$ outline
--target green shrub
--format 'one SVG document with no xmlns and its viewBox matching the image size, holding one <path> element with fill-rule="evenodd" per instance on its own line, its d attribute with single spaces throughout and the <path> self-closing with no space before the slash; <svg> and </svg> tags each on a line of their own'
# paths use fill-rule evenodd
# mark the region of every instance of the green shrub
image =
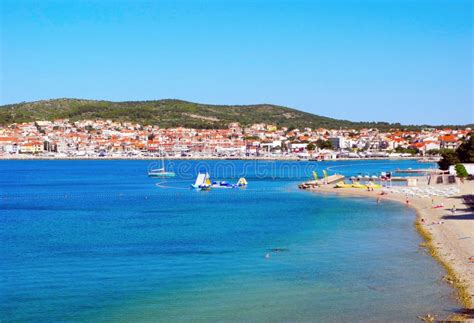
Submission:
<svg viewBox="0 0 474 323">
<path fill-rule="evenodd" d="M 309 143 L 306 148 L 308 151 L 314 151 L 316 149 L 316 145 L 313 143 Z"/>
<path fill-rule="evenodd" d="M 455 167 L 456 173 L 458 177 L 463 178 L 468 177 L 468 173 L 464 165 L 462 164 L 456 164 Z"/>
<path fill-rule="evenodd" d="M 460 161 L 455 151 L 451 150 L 447 150 L 447 151 L 442 152 L 442 158 L 438 163 L 440 169 L 443 170 L 448 170 L 450 165 L 454 165 L 459 163 Z"/>
</svg>

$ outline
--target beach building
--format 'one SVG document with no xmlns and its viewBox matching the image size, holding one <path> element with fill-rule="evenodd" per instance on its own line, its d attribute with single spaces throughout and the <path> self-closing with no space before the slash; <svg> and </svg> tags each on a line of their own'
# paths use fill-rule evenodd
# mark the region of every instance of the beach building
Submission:
<svg viewBox="0 0 474 323">
<path fill-rule="evenodd" d="M 331 150 L 322 150 L 317 154 L 317 158 L 323 160 L 333 160 L 337 158 L 337 153 Z"/>
<path fill-rule="evenodd" d="M 38 153 L 43 151 L 43 142 L 33 141 L 31 142 L 21 143 L 19 146 L 19 152 L 29 154 L 27 153 L 33 154 Z"/>
<path fill-rule="evenodd" d="M 14 137 L 0 137 L 0 152 L 3 152 L 11 154 L 15 154 L 19 152 L 18 145 L 18 139 Z"/>
<path fill-rule="evenodd" d="M 448 135 L 443 135 L 439 137 L 440 143 L 440 148 L 443 149 L 455 149 L 460 145 L 460 141 L 459 140 L 455 135 L 450 134 Z"/>
<path fill-rule="evenodd" d="M 301 152 L 305 150 L 308 145 L 308 142 L 290 142 L 288 145 L 288 150 L 291 152 Z"/>
<path fill-rule="evenodd" d="M 341 136 L 336 136 L 338 137 L 330 137 L 327 139 L 331 142 L 333 149 L 337 150 L 342 149 L 351 148 L 347 146 L 346 140 L 345 138 Z"/>
</svg>

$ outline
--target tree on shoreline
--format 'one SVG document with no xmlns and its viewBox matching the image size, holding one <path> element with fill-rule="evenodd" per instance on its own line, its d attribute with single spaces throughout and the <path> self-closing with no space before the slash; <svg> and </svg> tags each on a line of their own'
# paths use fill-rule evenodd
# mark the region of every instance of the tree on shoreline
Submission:
<svg viewBox="0 0 474 323">
<path fill-rule="evenodd" d="M 462 179 L 468 177 L 468 173 L 464 165 L 462 164 L 456 164 L 455 167 L 456 175 Z"/>
<path fill-rule="evenodd" d="M 314 151 L 316 149 L 316 145 L 313 143 L 309 143 L 306 148 L 308 151 Z"/>
<path fill-rule="evenodd" d="M 332 149 L 333 147 L 331 141 L 321 140 L 323 139 L 318 139 L 316 142 L 316 146 L 321 149 Z"/>
<path fill-rule="evenodd" d="M 438 163 L 441 170 L 448 170 L 451 165 L 455 165 L 461 163 L 474 163 L 474 137 L 473 133 L 470 133 L 467 139 L 454 151 L 443 151 L 441 155 L 442 159 Z"/>
</svg>

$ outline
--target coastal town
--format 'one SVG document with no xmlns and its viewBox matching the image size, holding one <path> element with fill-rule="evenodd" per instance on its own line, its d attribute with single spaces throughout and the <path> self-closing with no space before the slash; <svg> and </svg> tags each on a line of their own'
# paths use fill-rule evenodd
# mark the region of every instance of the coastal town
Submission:
<svg viewBox="0 0 474 323">
<path fill-rule="evenodd" d="M 422 157 L 435 160 L 441 150 L 448 149 L 456 149 L 471 131 L 471 128 L 459 129 L 446 129 L 428 128 L 415 131 L 402 130 L 380 131 L 376 129 L 335 129 L 313 128 L 296 129 L 261 123 L 244 126 L 238 123 L 230 123 L 227 128 L 221 129 L 161 128 L 155 125 L 144 125 L 128 122 L 117 122 L 110 120 L 88 120 L 74 121 L 66 119 L 49 121 L 40 120 L 33 122 L 12 124 L 0 127 L 0 158 L 145 158 L 167 157 L 172 158 L 256 158 L 310 160 L 330 160 L 346 158 L 399 158 Z"/>
<path fill-rule="evenodd" d="M 0 322 L 203 322 L 341 322 L 474 322 L 474 181 L 473 0 L 306 0 L 143 1 L 131 0 L 1 0 L 0 81 Z"/>
</svg>

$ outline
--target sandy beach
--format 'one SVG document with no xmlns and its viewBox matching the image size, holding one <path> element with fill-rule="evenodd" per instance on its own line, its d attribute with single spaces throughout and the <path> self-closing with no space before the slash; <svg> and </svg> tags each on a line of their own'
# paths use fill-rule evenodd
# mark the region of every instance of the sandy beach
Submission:
<svg viewBox="0 0 474 323">
<path fill-rule="evenodd" d="M 323 185 L 311 191 L 327 194 L 336 194 L 367 197 L 378 199 L 379 203 L 388 200 L 400 202 L 406 207 L 413 207 L 417 212 L 417 227 L 421 235 L 428 239 L 427 246 L 433 256 L 444 265 L 448 273 L 444 279 L 457 288 L 459 298 L 464 307 L 471 310 L 474 303 L 474 263 L 471 259 L 474 255 L 474 214 L 464 202 L 462 196 L 474 194 L 474 186 L 472 182 L 458 183 L 460 194 L 450 197 L 441 196 L 433 197 L 415 197 L 397 192 L 388 192 L 388 194 L 381 195 L 383 189 L 375 189 L 371 191 L 355 188 L 334 188 L 334 184 Z M 452 210 L 454 205 L 456 209 L 453 214 Z M 444 207 L 434 208 L 441 205 Z"/>
</svg>

